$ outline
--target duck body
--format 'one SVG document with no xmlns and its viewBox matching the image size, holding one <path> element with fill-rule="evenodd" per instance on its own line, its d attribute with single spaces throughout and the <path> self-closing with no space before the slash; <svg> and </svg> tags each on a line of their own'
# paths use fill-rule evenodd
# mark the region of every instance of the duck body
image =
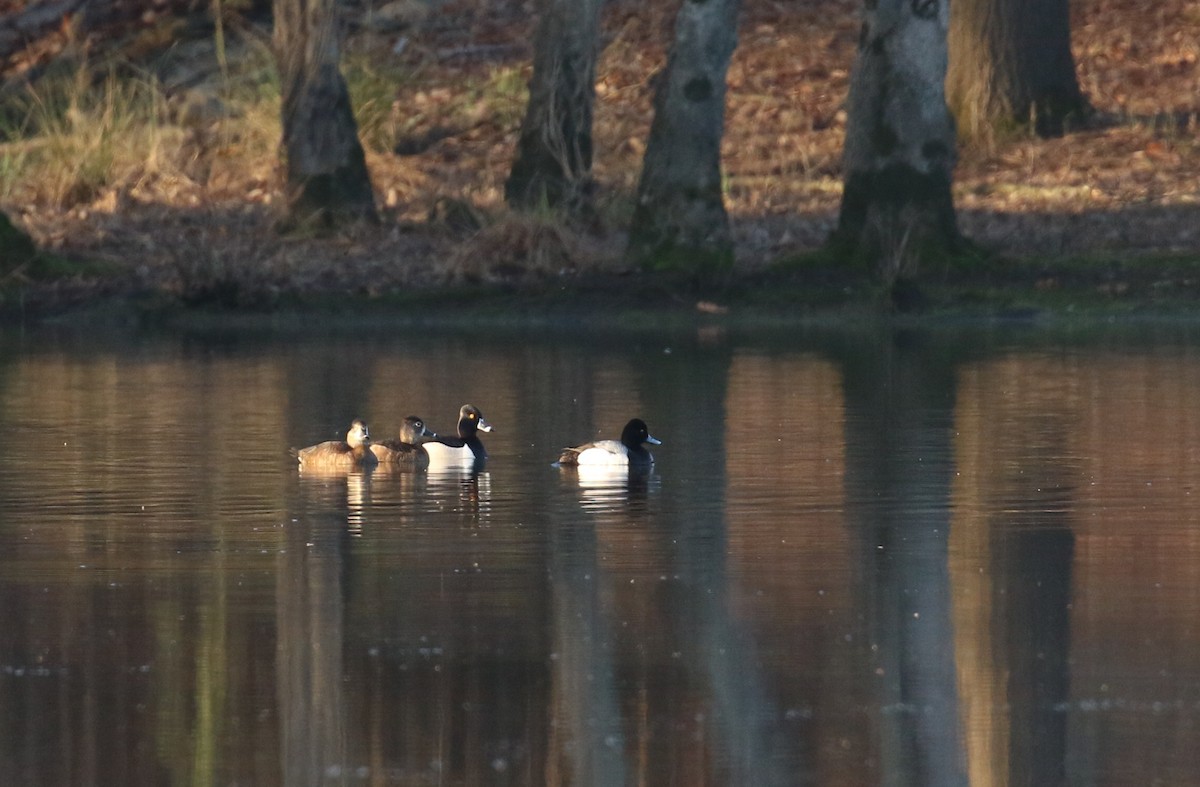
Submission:
<svg viewBox="0 0 1200 787">
<path fill-rule="evenodd" d="M 422 419 L 416 416 L 407 416 L 400 429 L 398 438 L 371 443 L 370 449 L 380 464 L 397 465 L 409 464 L 414 465 L 428 464 L 429 459 L 428 454 L 422 444 L 427 438 L 437 437 L 435 433 L 428 429 Z"/>
<path fill-rule="evenodd" d="M 440 435 L 425 441 L 422 446 L 428 454 L 430 467 L 453 466 L 481 463 L 487 459 L 487 451 L 478 435 L 478 431 L 489 432 L 494 429 L 484 418 L 479 410 L 472 405 L 464 405 L 460 410 L 457 432 L 457 437 L 444 436 Z"/>
<path fill-rule="evenodd" d="M 649 434 L 646 424 L 640 419 L 635 418 L 627 423 L 619 440 L 602 440 L 564 449 L 559 458 L 558 463 L 563 466 L 649 467 L 655 462 L 653 456 L 644 444 L 661 445 L 661 441 Z"/>
<path fill-rule="evenodd" d="M 300 468 L 335 469 L 348 469 L 374 466 L 379 462 L 370 449 L 369 431 L 367 425 L 358 418 L 352 424 L 344 441 L 327 441 L 295 451 Z"/>
</svg>

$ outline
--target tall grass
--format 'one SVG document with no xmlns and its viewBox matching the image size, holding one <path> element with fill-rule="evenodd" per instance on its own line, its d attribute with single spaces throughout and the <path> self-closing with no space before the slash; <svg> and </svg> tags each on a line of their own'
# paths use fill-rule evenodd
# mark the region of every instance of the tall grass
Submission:
<svg viewBox="0 0 1200 787">
<path fill-rule="evenodd" d="M 398 87 L 411 79 L 410 75 L 403 70 L 372 57 L 367 53 L 354 52 L 345 58 L 342 70 L 350 96 L 361 142 L 366 150 L 378 153 L 391 153 L 402 127 L 399 109 L 394 105 Z"/>
<path fill-rule="evenodd" d="M 267 43 L 249 41 L 205 89 L 223 110 L 197 120 L 183 120 L 179 109 L 183 95 L 169 96 L 153 75 L 120 61 L 98 68 L 84 62 L 59 68 L 35 82 L 0 99 L 7 107 L 0 124 L 0 202 L 70 207 L 91 202 L 107 190 L 153 189 L 155 183 L 172 182 L 172 194 L 179 191 L 178 184 L 207 185 L 211 177 L 230 182 L 247 179 L 247 174 L 270 170 L 274 165 L 279 136 L 279 86 Z"/>
<path fill-rule="evenodd" d="M 12 98 L 8 126 L 0 132 L 7 141 L 0 147 L 0 199 L 53 204 L 66 207 L 91 200 L 121 177 L 159 157 L 163 133 L 158 121 L 165 99 L 153 80 L 121 77 L 111 68 L 96 79 L 83 64 L 72 71 L 46 77 Z"/>
</svg>

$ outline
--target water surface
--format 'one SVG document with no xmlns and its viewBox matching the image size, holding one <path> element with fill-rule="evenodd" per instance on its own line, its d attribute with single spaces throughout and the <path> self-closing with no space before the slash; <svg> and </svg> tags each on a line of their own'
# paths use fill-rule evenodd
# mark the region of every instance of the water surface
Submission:
<svg viewBox="0 0 1200 787">
<path fill-rule="evenodd" d="M 0 341 L 0 777 L 3 784 L 947 784 L 1193 784 L 1200 762 L 1200 343 L 1187 328 L 1164 326 L 1073 336 L 1014 330 L 727 333 L 717 330 L 599 334 L 506 330 L 293 337 L 5 336 Z M 382 438 L 411 413 L 448 432 L 462 403 L 476 403 L 498 430 L 484 437 L 492 457 L 480 474 L 409 472 L 299 473 L 287 449 L 339 436 L 358 415 Z M 663 441 L 652 473 L 596 476 L 551 467 L 560 447 L 616 433 L 635 414 Z"/>
</svg>

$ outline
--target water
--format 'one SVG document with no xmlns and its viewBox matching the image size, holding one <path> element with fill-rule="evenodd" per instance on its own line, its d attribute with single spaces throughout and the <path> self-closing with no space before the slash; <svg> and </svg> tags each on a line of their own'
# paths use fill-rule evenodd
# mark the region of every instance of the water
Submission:
<svg viewBox="0 0 1200 787">
<path fill-rule="evenodd" d="M 1184 325 L 1054 335 L 1028 328 L 920 332 L 716 331 L 584 335 L 581 331 L 398 331 L 330 336 L 2 336 L 0 355 L 0 784 L 654 784 L 1194 784 L 1200 757 L 1200 339 Z M 448 432 L 462 403 L 476 403 L 498 430 L 484 437 L 492 456 L 482 474 L 392 472 L 300 475 L 286 449 L 336 437 L 360 414 L 382 438 L 411 413 Z M 560 447 L 616 433 L 635 414 L 663 441 L 649 475 L 595 476 L 551 467 Z"/>
</svg>

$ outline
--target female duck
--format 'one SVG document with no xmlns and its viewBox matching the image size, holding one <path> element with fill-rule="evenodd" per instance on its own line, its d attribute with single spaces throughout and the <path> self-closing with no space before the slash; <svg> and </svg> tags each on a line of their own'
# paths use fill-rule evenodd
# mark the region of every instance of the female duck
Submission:
<svg viewBox="0 0 1200 787">
<path fill-rule="evenodd" d="M 620 440 L 605 440 L 593 442 L 571 448 L 564 449 L 558 461 L 562 466 L 613 466 L 650 467 L 655 461 L 650 451 L 642 444 L 662 445 L 660 441 L 649 434 L 647 426 L 641 419 L 636 418 L 629 421 L 622 431 Z"/>
<path fill-rule="evenodd" d="M 428 429 L 421 418 L 410 415 L 404 419 L 400 429 L 398 439 L 391 439 L 380 442 L 371 443 L 370 450 L 380 463 L 397 465 L 406 464 L 423 464 L 428 462 L 427 452 L 421 444 L 425 438 L 437 437 L 435 433 Z"/>
<path fill-rule="evenodd" d="M 480 463 L 487 459 L 487 453 L 477 431 L 490 432 L 494 429 L 484 418 L 479 409 L 469 403 L 461 408 L 457 428 L 458 437 L 438 436 L 428 440 L 422 445 L 428 454 L 431 466 L 462 465 Z"/>
<path fill-rule="evenodd" d="M 327 441 L 294 452 L 302 468 L 337 469 L 348 469 L 374 466 L 378 461 L 369 448 L 370 444 L 368 426 L 360 419 L 354 419 L 344 441 Z"/>
</svg>

